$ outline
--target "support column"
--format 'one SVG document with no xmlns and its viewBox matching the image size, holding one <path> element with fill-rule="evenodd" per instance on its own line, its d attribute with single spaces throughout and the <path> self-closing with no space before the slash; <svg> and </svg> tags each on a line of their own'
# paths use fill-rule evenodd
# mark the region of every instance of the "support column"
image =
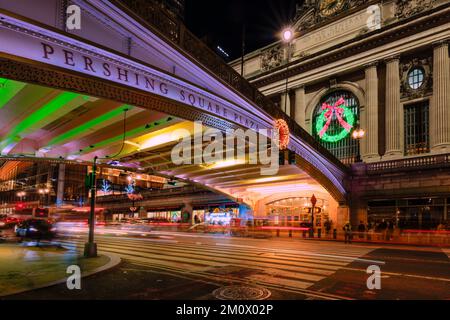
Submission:
<svg viewBox="0 0 450 320">
<path fill-rule="evenodd" d="M 337 220 L 335 226 L 332 227 L 335 228 L 339 231 L 338 232 L 342 230 L 343 227 L 347 221 L 350 221 L 350 210 L 349 206 L 340 204 L 337 209 Z"/>
<path fill-rule="evenodd" d="M 190 216 L 190 222 L 193 226 L 195 223 L 194 221 L 193 208 L 191 203 L 184 203 L 184 207 L 182 211 L 182 215 L 184 213 L 188 213 Z M 182 219 L 184 218 L 182 217 L 181 217 Z"/>
<path fill-rule="evenodd" d="M 290 102 L 288 107 L 289 109 L 289 114 L 291 118 L 295 119 L 296 113 L 296 105 L 295 90 L 290 90 L 289 93 L 289 102 Z"/>
<path fill-rule="evenodd" d="M 62 205 L 64 200 L 65 177 L 65 171 L 66 165 L 62 163 L 60 165 L 59 163 L 58 174 L 57 191 L 56 202 L 56 206 L 58 207 Z"/>
<path fill-rule="evenodd" d="M 305 114 L 306 104 L 305 93 L 305 89 L 306 88 L 302 87 L 295 90 L 295 120 L 298 125 L 305 129 Z"/>
<path fill-rule="evenodd" d="M 401 129 L 403 126 L 401 122 L 402 119 L 400 101 L 400 87 L 399 64 L 399 57 L 392 57 L 386 61 L 386 139 L 386 152 L 383 158 L 386 159 L 399 158 L 403 155 L 402 148 L 403 143 L 402 141 L 403 133 Z"/>
<path fill-rule="evenodd" d="M 289 117 L 290 115 L 290 103 L 289 94 L 286 95 L 286 93 L 284 90 L 281 95 L 281 103 L 280 107 L 283 112 L 285 112 Z"/>
<path fill-rule="evenodd" d="M 432 104 L 430 110 L 430 132 L 431 148 L 432 152 L 450 152 L 450 76 L 449 72 L 450 68 L 448 48 L 448 42 L 440 42 L 435 44 L 434 48 L 433 67 L 433 95 Z"/>
<path fill-rule="evenodd" d="M 362 129 L 366 130 L 366 135 L 362 142 L 363 144 L 362 150 L 363 150 L 361 155 L 364 162 L 375 162 L 380 160 L 380 156 L 378 152 L 378 86 L 377 63 L 372 63 L 374 64 L 367 65 L 365 71 L 366 94 L 365 117 L 365 123 L 362 124 Z"/>
</svg>

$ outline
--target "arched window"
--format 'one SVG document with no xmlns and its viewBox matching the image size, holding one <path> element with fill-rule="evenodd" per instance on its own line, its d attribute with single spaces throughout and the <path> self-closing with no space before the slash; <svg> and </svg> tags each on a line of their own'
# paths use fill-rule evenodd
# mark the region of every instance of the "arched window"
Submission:
<svg viewBox="0 0 450 320">
<path fill-rule="evenodd" d="M 330 93 L 323 97 L 320 102 L 315 108 L 313 116 L 313 125 L 312 129 L 313 135 L 321 144 L 345 164 L 350 164 L 356 162 L 359 158 L 360 153 L 359 140 L 353 139 L 351 134 L 354 129 L 358 127 L 360 113 L 358 100 L 351 92 L 343 90 L 338 90 Z"/>
</svg>

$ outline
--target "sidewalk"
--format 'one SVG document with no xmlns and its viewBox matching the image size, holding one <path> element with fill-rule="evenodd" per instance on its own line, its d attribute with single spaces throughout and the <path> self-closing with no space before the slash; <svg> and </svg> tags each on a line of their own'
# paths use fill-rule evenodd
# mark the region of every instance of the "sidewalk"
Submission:
<svg viewBox="0 0 450 320">
<path fill-rule="evenodd" d="M 427 247 L 450 248 L 450 234 L 442 235 L 440 238 L 436 237 L 431 238 L 430 235 L 423 235 L 407 234 L 394 236 L 389 240 L 385 240 L 386 236 L 380 233 L 374 233 L 370 234 L 364 233 L 361 238 L 358 232 L 352 232 L 352 243 L 355 243 L 371 245 L 393 245 L 404 246 Z M 278 234 L 275 230 L 244 235 L 234 235 L 234 237 L 251 238 L 270 238 L 280 240 L 296 240 L 332 242 L 345 242 L 344 235 L 342 232 L 338 232 L 335 239 L 332 233 L 326 234 L 322 233 L 319 239 L 317 232 L 312 239 L 307 232 L 292 231 L 291 234 L 287 229 L 283 229 Z M 213 234 L 215 232 L 193 231 L 186 231 L 193 234 Z M 215 233 L 216 234 L 230 235 L 230 231 L 225 229 L 225 231 Z M 180 232 L 187 232 L 185 231 L 177 231 Z"/>
<path fill-rule="evenodd" d="M 77 252 L 52 244 L 42 244 L 38 247 L 32 243 L 34 245 L 26 244 L 0 244 L 0 297 L 10 295 L 63 283 L 67 281 L 69 274 L 66 273 L 67 268 L 72 265 L 79 265 L 83 277 L 89 276 L 96 273 L 107 270 L 116 266 L 120 263 L 120 258 L 112 255 L 99 255 L 98 257 L 88 259 L 81 256 Z"/>
</svg>

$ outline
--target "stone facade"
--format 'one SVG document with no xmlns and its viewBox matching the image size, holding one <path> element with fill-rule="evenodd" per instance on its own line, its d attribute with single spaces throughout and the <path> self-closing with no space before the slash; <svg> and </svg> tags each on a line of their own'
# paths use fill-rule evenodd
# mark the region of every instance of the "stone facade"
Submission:
<svg viewBox="0 0 450 320">
<path fill-rule="evenodd" d="M 415 199 L 429 198 L 443 200 L 441 219 L 448 219 L 447 203 L 450 193 L 448 157 L 450 141 L 450 71 L 449 63 L 450 17 L 450 3 L 444 0 L 386 1 L 345 1 L 338 1 L 333 12 L 323 11 L 327 1 L 307 1 L 300 7 L 292 25 L 296 35 L 290 44 L 293 51 L 288 69 L 285 61 L 263 67 L 257 62 L 280 43 L 249 54 L 244 57 L 246 77 L 264 93 L 275 101 L 279 95 L 284 103 L 286 92 L 290 92 L 290 111 L 283 110 L 308 132 L 315 136 L 314 118 L 321 101 L 331 93 L 341 89 L 348 92 L 358 100 L 360 113 L 356 129 L 363 129 L 366 135 L 359 142 L 359 162 L 351 164 L 353 176 L 348 182 L 349 198 L 346 204 L 338 208 L 342 220 L 349 218 L 355 223 L 370 218 L 370 201 L 393 199 L 398 204 Z M 237 68 L 240 64 L 232 61 L 231 66 Z M 286 77 L 289 81 L 286 89 Z"/>
</svg>

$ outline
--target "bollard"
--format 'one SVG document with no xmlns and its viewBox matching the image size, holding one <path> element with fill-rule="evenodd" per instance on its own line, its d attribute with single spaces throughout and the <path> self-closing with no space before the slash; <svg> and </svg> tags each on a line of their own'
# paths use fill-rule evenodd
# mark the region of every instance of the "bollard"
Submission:
<svg viewBox="0 0 450 320">
<path fill-rule="evenodd" d="M 321 238 L 321 228 L 318 228 L 318 233 L 317 237 L 320 238 Z"/>
<path fill-rule="evenodd" d="M 292 237 L 292 230 L 290 228 L 289 233 L 289 237 Z"/>
<path fill-rule="evenodd" d="M 337 239 L 337 229 L 334 229 L 333 232 L 333 239 Z"/>
<path fill-rule="evenodd" d="M 314 238 L 314 230 L 315 229 L 311 228 L 309 230 L 309 236 L 310 238 Z"/>
<path fill-rule="evenodd" d="M 276 234 L 277 237 L 280 237 L 280 231 L 281 230 L 277 229 Z"/>
<path fill-rule="evenodd" d="M 303 230 L 303 238 L 306 238 L 306 230 Z"/>
</svg>

